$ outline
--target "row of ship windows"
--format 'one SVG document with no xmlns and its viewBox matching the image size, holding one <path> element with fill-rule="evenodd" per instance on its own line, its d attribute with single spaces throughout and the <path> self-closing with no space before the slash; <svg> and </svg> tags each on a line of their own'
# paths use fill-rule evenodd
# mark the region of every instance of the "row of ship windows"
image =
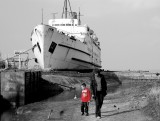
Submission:
<svg viewBox="0 0 160 121">
<path fill-rule="evenodd" d="M 52 26 L 73 26 L 75 25 L 73 24 L 52 24 Z M 76 27 L 78 25 L 76 24 L 75 24 Z"/>
</svg>

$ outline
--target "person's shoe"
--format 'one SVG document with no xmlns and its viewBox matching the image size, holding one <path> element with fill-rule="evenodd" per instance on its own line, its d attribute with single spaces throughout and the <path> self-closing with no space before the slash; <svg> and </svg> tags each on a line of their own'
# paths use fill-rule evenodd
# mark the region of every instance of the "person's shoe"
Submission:
<svg viewBox="0 0 160 121">
<path fill-rule="evenodd" d="M 85 113 L 81 113 L 82 117 L 84 114 Z"/>
<path fill-rule="evenodd" d="M 101 117 L 99 116 L 97 116 L 97 119 L 101 119 Z"/>
<path fill-rule="evenodd" d="M 89 116 L 89 113 L 86 113 L 85 116 Z"/>
</svg>

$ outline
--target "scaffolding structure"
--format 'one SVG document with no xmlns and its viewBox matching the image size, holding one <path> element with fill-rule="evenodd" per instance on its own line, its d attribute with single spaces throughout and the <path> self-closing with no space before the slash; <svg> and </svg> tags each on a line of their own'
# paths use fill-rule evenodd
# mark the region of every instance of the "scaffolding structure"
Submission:
<svg viewBox="0 0 160 121">
<path fill-rule="evenodd" d="M 29 53 L 27 52 L 16 51 L 14 52 L 15 56 L 11 58 L 7 58 L 5 64 L 6 62 L 6 66 L 4 67 L 8 68 L 21 69 L 28 69 L 29 55 Z"/>
</svg>

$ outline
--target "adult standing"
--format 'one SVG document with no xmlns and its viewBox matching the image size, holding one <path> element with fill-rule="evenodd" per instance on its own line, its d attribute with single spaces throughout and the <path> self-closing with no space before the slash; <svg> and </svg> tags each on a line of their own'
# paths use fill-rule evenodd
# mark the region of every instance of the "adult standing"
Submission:
<svg viewBox="0 0 160 121">
<path fill-rule="evenodd" d="M 103 75 L 101 73 L 100 75 L 100 70 L 94 70 L 93 73 L 93 75 L 91 79 L 91 83 L 90 88 L 91 88 L 92 96 L 95 100 L 96 109 L 95 110 L 95 114 L 96 118 L 99 118 L 100 120 L 101 116 L 101 106 L 102 108 L 104 98 L 107 94 L 107 83 Z"/>
</svg>

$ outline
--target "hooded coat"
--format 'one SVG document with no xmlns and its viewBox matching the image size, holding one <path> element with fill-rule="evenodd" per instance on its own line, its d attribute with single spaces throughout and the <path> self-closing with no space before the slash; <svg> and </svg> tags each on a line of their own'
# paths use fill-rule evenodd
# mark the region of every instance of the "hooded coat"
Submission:
<svg viewBox="0 0 160 121">
<path fill-rule="evenodd" d="M 97 89 L 97 83 L 95 79 L 95 76 L 94 73 L 91 79 L 90 87 L 92 94 L 92 96 L 93 94 L 95 98 L 96 97 Z M 103 75 L 101 74 L 99 74 L 99 76 L 101 79 L 101 87 L 102 93 L 104 97 L 107 95 L 107 83 Z"/>
</svg>

